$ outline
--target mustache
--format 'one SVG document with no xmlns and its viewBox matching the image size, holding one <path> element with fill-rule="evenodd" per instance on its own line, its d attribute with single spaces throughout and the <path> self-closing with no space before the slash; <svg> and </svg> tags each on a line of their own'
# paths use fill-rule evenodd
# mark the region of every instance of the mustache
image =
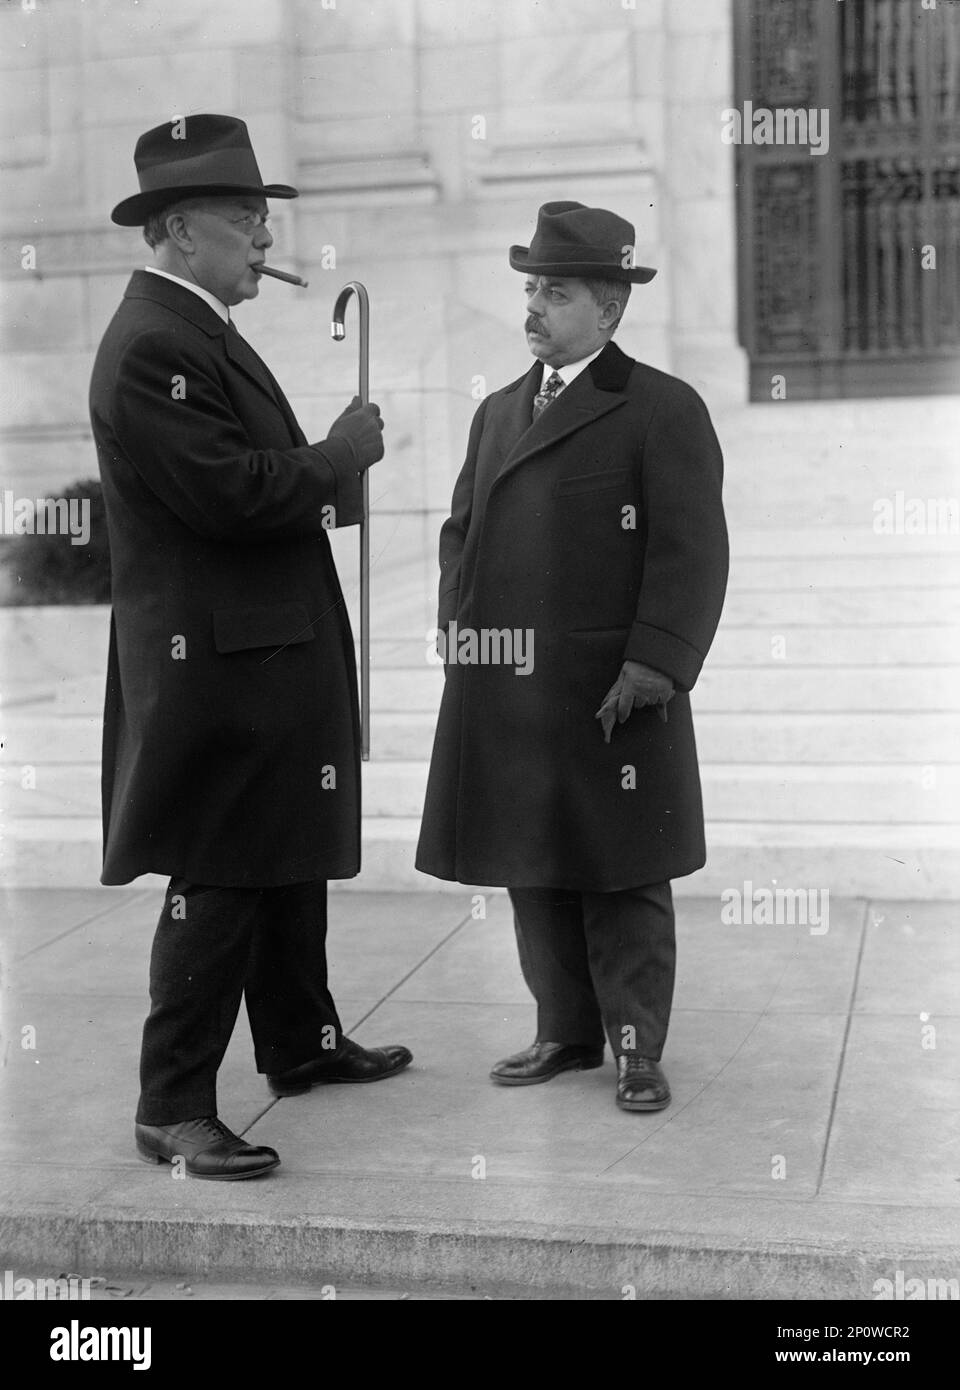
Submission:
<svg viewBox="0 0 960 1390">
<path fill-rule="evenodd" d="M 535 331 L 543 336 L 547 336 L 540 321 L 531 316 L 528 316 L 525 325 L 525 332 Z"/>
</svg>

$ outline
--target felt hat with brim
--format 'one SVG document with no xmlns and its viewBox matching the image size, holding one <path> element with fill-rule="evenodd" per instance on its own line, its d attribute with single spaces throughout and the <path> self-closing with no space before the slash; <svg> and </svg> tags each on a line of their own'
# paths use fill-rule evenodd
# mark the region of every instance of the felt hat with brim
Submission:
<svg viewBox="0 0 960 1390">
<path fill-rule="evenodd" d="M 529 247 L 511 246 L 509 255 L 510 267 L 528 274 L 575 278 L 588 278 L 646 283 L 658 272 L 653 268 L 633 264 L 635 229 L 628 221 L 607 210 L 587 207 L 577 202 L 558 201 L 545 204 L 540 208 L 536 231 Z"/>
<path fill-rule="evenodd" d="M 151 215 L 182 199 L 200 196 L 256 196 L 266 198 L 295 198 L 299 190 L 284 184 L 264 185 L 252 148 L 246 124 L 238 118 L 214 114 L 196 114 L 162 124 L 141 135 L 137 142 L 134 157 L 141 191 L 118 204 L 111 213 L 112 222 L 122 226 L 142 226 Z"/>
</svg>

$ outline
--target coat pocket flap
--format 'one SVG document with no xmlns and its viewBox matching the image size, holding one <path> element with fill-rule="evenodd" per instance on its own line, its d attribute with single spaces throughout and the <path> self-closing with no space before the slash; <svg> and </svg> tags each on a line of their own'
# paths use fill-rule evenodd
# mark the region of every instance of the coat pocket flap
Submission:
<svg viewBox="0 0 960 1390">
<path fill-rule="evenodd" d="M 265 647 L 279 647 L 313 640 L 315 636 L 307 608 L 302 602 L 213 610 L 214 639 L 217 652 L 222 653 Z"/>
<path fill-rule="evenodd" d="M 623 487 L 629 476 L 629 470 L 623 468 L 561 478 L 557 481 L 554 488 L 555 495 L 574 495 Z"/>
</svg>

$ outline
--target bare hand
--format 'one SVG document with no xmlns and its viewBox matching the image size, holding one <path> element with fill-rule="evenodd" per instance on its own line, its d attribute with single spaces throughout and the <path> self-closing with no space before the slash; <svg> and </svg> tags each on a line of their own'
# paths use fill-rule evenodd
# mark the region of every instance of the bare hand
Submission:
<svg viewBox="0 0 960 1390">
<path fill-rule="evenodd" d="M 378 405 L 371 403 L 363 406 L 356 395 L 350 404 L 334 422 L 328 433 L 327 439 L 338 437 L 347 439 L 353 446 L 361 472 L 383 457 L 384 451 L 382 433 L 384 428 Z"/>
<path fill-rule="evenodd" d="M 607 693 L 595 717 L 601 720 L 605 743 L 610 741 L 615 722 L 624 723 L 634 707 L 655 706 L 662 721 L 667 722 L 666 704 L 674 695 L 674 684 L 671 678 L 641 663 L 625 660 L 617 680 Z"/>
</svg>

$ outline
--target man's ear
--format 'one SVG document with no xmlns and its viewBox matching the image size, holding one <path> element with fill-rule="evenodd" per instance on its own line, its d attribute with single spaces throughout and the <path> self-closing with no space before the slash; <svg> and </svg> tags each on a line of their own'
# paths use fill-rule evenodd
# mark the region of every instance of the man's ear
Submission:
<svg viewBox="0 0 960 1390">
<path fill-rule="evenodd" d="M 616 327 L 620 316 L 620 304 L 615 300 L 609 300 L 600 307 L 601 311 L 597 326 L 605 330 Z"/>
<path fill-rule="evenodd" d="M 166 221 L 169 241 L 181 252 L 185 254 L 195 249 L 195 242 L 188 226 L 185 214 L 181 211 L 177 211 L 170 214 Z"/>
</svg>

